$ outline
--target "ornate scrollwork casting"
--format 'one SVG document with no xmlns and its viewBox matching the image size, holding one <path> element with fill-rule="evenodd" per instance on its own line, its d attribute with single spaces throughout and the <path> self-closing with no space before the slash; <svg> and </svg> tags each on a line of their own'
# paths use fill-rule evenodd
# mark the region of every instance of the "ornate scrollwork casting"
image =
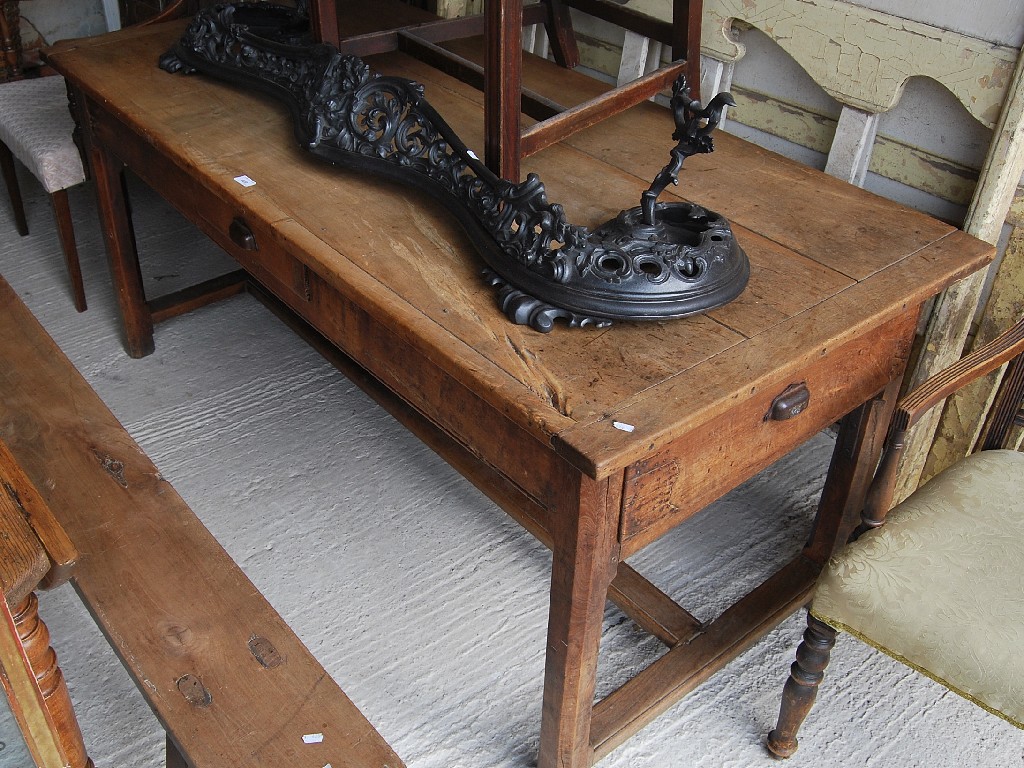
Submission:
<svg viewBox="0 0 1024 768">
<path fill-rule="evenodd" d="M 614 320 L 655 320 L 695 314 L 731 301 L 745 288 L 749 264 L 723 217 L 691 203 L 657 203 L 657 197 L 669 183 L 675 183 L 684 158 L 698 151 L 711 151 L 710 136 L 729 97 L 722 93 L 704 110 L 690 100 L 683 79 L 676 83 L 673 100 L 678 142 L 670 162 L 644 194 L 641 207 L 630 209 L 593 231 L 569 222 L 561 205 L 549 202 L 541 178 L 532 173 L 520 184 L 501 179 L 483 165 L 425 99 L 423 86 L 405 79 L 373 74 L 360 58 L 341 54 L 331 45 L 309 43 L 306 21 L 295 8 L 245 2 L 214 6 L 199 12 L 175 47 L 161 58 L 160 66 L 171 72 L 200 72 L 263 90 L 283 100 L 291 108 L 296 139 L 312 154 L 335 165 L 371 171 L 430 192 L 457 217 L 486 263 L 485 279 L 499 289 L 499 305 L 510 319 L 546 333 L 560 318 L 572 326 L 606 326 Z"/>
</svg>

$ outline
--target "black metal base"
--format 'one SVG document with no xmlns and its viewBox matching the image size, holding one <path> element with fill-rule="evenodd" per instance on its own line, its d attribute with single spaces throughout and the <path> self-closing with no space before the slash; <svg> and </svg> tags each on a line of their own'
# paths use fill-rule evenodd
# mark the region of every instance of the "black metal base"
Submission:
<svg viewBox="0 0 1024 768">
<path fill-rule="evenodd" d="M 743 290 L 749 275 L 749 264 L 723 217 L 693 204 L 656 202 L 657 194 L 675 179 L 687 155 L 711 150 L 710 134 L 729 95 L 721 94 L 706 111 L 688 100 L 684 80 L 676 84 L 674 100 L 678 143 L 671 160 L 646 193 L 641 207 L 630 209 L 593 231 L 567 222 L 562 206 L 547 201 L 544 185 L 534 173 L 518 185 L 500 178 L 483 165 L 423 97 L 423 86 L 405 79 L 374 75 L 358 57 L 341 55 L 332 45 L 310 43 L 306 21 L 294 8 L 257 3 L 216 5 L 199 13 L 174 49 L 161 58 L 160 66 L 169 71 L 201 72 L 263 90 L 283 100 L 292 111 L 297 141 L 315 156 L 339 166 L 372 172 L 428 191 L 456 216 L 487 264 L 486 280 L 499 288 L 500 307 L 511 320 L 547 333 L 559 319 L 571 326 L 606 326 L 613 320 L 657 320 L 701 313 L 735 299 Z"/>
</svg>

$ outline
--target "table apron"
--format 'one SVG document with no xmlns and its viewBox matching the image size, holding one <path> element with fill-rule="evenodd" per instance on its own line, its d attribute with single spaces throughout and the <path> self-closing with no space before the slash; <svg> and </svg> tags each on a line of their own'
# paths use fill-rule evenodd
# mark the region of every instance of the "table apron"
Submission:
<svg viewBox="0 0 1024 768">
<path fill-rule="evenodd" d="M 288 249 L 275 232 L 273 223 L 265 223 L 243 210 L 238 202 L 219 195 L 107 112 L 92 108 L 92 137 L 107 152 L 115 156 L 238 262 L 248 274 L 331 343 L 460 446 L 525 493 L 525 499 L 506 493 L 500 496 L 503 507 L 547 543 L 551 527 L 549 518 L 569 466 L 551 448 L 429 359 L 428 354 L 389 329 L 353 296 L 343 294 Z"/>
<path fill-rule="evenodd" d="M 626 471 L 623 499 L 622 532 L 623 557 L 629 556 L 786 454 L 881 391 L 892 380 L 901 376 L 908 357 L 919 311 L 914 306 L 892 320 L 840 346 L 821 348 L 814 359 L 780 372 L 772 384 L 750 391 L 746 400 L 693 431 L 700 439 L 689 436 L 678 439 L 651 457 L 630 466 Z M 790 386 L 804 384 L 810 396 L 805 408 L 797 415 L 782 421 L 769 417 L 773 402 Z"/>
</svg>

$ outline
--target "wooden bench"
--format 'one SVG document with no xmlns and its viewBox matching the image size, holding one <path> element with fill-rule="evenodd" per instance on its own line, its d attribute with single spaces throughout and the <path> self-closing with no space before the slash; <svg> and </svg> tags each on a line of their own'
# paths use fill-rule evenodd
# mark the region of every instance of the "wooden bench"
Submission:
<svg viewBox="0 0 1024 768">
<path fill-rule="evenodd" d="M 57 517 L 80 553 L 73 584 L 166 731 L 169 767 L 252 768 L 401 768 L 401 761 L 159 472 L 5 282 L 0 277 L 0 437 Z M 306 743 L 303 736 L 322 734 L 322 742 Z"/>
</svg>

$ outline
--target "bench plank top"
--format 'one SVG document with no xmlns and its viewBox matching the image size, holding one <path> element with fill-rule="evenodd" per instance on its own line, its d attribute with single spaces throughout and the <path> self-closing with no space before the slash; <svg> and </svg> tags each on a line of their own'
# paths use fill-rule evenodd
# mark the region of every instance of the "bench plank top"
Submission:
<svg viewBox="0 0 1024 768">
<path fill-rule="evenodd" d="M 74 579 L 77 590 L 175 744 L 195 768 L 262 767 L 402 768 L 401 761 L 149 460 L 6 283 L 0 277 L 0 435 L 80 552 Z M 304 734 L 324 734 L 322 743 L 305 744 Z"/>
</svg>

